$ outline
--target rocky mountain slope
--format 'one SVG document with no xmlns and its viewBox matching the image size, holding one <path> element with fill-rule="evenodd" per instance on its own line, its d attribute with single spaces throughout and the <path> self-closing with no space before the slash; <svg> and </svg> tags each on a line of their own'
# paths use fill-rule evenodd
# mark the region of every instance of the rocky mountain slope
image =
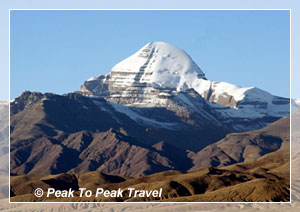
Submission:
<svg viewBox="0 0 300 212">
<path fill-rule="evenodd" d="M 194 123 L 192 119 L 180 119 L 174 113 L 158 108 L 157 113 L 163 114 L 161 123 L 150 118 L 146 119 L 137 115 L 133 109 L 114 105 L 101 98 L 94 99 L 77 94 L 70 94 L 63 96 L 52 94 L 46 94 L 25 92 L 11 103 L 11 171 L 15 174 L 31 173 L 32 172 L 50 174 L 60 173 L 69 171 L 84 172 L 98 169 L 111 173 L 116 173 L 124 175 L 142 175 L 172 169 L 186 170 L 191 163 L 186 154 L 186 150 L 190 149 L 196 151 L 223 137 L 227 131 L 217 121 L 211 120 L 207 117 L 194 117 L 200 122 Z M 137 119 L 132 119 L 118 110 L 127 110 Z M 213 122 L 204 126 L 197 123 Z M 163 120 L 173 121 L 164 124 Z M 150 126 L 143 124 L 150 122 Z M 145 109 L 144 113 L 150 113 Z"/>
<path fill-rule="evenodd" d="M 202 150 L 195 154 L 191 154 L 190 156 L 193 160 L 194 165 L 192 169 L 193 170 L 204 167 L 213 167 L 224 166 L 238 162 L 258 160 L 261 156 L 280 149 L 285 148 L 290 146 L 290 117 L 285 117 L 275 122 L 264 128 L 257 130 L 240 133 L 234 133 L 226 135 L 226 137 L 217 142 L 206 147 Z"/>
<path fill-rule="evenodd" d="M 69 172 L 74 173 L 84 172 L 97 170 L 106 173 L 128 176 L 139 176 L 173 169 L 183 171 L 205 167 L 225 165 L 257 158 L 267 153 L 280 149 L 283 143 L 289 143 L 289 129 L 288 118 L 282 119 L 264 129 L 256 131 L 229 135 L 221 141 L 215 144 L 214 143 L 224 137 L 229 131 L 228 126 L 224 127 L 210 111 L 209 105 L 199 108 L 203 111 L 202 116 L 190 115 L 185 118 L 162 108 L 155 108 L 156 114 L 160 114 L 160 122 L 151 118 L 153 111 L 146 108 L 131 108 L 109 102 L 102 98 L 93 98 L 74 93 L 61 96 L 61 95 L 25 92 L 11 103 L 11 174 L 35 173 L 52 174 Z M 142 117 L 137 114 L 147 114 L 148 118 Z M 126 111 L 130 116 L 126 115 L 121 111 Z M 236 138 L 244 138 L 242 142 Z"/>
</svg>

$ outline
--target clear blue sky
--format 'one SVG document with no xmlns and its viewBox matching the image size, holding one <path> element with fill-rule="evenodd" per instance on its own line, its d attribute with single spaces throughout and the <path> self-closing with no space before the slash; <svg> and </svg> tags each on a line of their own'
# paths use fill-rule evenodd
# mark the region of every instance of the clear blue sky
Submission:
<svg viewBox="0 0 300 212">
<path fill-rule="evenodd" d="M 163 41 L 184 49 L 189 54 L 205 73 L 208 79 L 215 81 L 224 81 L 243 86 L 256 86 L 278 96 L 289 97 L 290 76 L 289 21 L 289 11 L 11 11 L 11 98 L 15 97 L 25 90 L 57 93 L 62 94 L 78 90 L 81 84 L 88 78 L 109 72 L 112 66 L 129 56 L 148 42 L 155 41 Z"/>
</svg>

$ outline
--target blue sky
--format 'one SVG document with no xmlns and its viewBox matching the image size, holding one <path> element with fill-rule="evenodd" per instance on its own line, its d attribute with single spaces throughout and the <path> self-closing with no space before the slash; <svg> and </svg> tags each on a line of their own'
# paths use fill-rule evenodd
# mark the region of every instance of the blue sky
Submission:
<svg viewBox="0 0 300 212">
<path fill-rule="evenodd" d="M 255 86 L 280 96 L 289 97 L 289 64 L 289 11 L 20 11 L 11 11 L 11 98 L 15 97 L 25 90 L 57 93 L 61 94 L 78 90 L 83 81 L 91 77 L 109 72 L 113 65 L 129 56 L 147 43 L 153 41 L 163 41 L 184 49 L 204 71 L 208 79 L 215 81 L 224 81 L 243 86 Z"/>
</svg>

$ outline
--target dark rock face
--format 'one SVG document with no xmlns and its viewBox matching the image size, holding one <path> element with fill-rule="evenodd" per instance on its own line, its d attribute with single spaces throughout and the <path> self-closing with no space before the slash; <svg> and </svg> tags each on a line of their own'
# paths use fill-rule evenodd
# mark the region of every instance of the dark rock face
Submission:
<svg viewBox="0 0 300 212">
<path fill-rule="evenodd" d="M 196 154 L 201 158 L 197 152 L 221 139 L 231 132 L 238 132 L 234 126 L 236 119 L 220 117 L 220 113 L 192 89 L 166 98 L 169 103 L 167 107 L 130 107 L 109 102 L 100 97 L 88 97 L 75 93 L 63 95 L 57 95 L 49 93 L 43 94 L 35 92 L 25 92 L 11 103 L 11 174 L 16 175 L 31 173 L 54 174 L 67 172 L 72 173 L 84 172 L 97 170 L 106 173 L 128 176 L 139 176 L 174 169 L 185 171 L 198 166 Z M 257 145 L 264 150 L 258 155 L 263 155 L 279 148 L 282 142 L 277 139 L 274 145 L 263 147 L 265 139 L 270 139 L 261 135 Z M 246 119 L 240 121 L 254 128 L 260 128 L 261 124 Z M 221 163 L 212 163 L 213 166 L 225 165 Z M 233 158 L 231 163 L 241 161 Z M 240 154 L 237 150 L 236 154 Z"/>
<path fill-rule="evenodd" d="M 31 93 L 26 92 L 11 103 L 11 174 L 36 173 L 54 174 L 65 172 L 82 172 L 94 170 L 100 170 L 104 172 L 132 176 L 137 176 L 172 169 L 187 170 L 192 164 L 185 151 L 189 149 L 198 150 L 226 135 L 227 131 L 217 120 L 210 120 L 208 117 L 190 114 L 186 110 L 178 111 L 178 116 L 174 111 L 170 111 L 163 108 L 127 109 L 127 114 L 116 111 L 116 107 L 124 108 L 119 105 L 114 105 L 101 98 L 90 98 L 74 93 L 63 96 L 52 94 Z M 163 146 L 159 150 L 152 146 L 160 142 L 171 147 L 166 151 Z M 216 124 L 206 125 L 208 121 Z M 173 156 L 172 151 L 177 154 L 177 158 Z"/>
</svg>

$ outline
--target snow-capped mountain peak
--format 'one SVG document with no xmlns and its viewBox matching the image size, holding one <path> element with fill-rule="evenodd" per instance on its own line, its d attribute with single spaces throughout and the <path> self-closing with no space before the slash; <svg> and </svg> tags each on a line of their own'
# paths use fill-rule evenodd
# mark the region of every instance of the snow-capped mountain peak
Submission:
<svg viewBox="0 0 300 212">
<path fill-rule="evenodd" d="M 155 107 L 166 108 L 176 113 L 186 114 L 186 110 L 203 114 L 202 106 L 207 104 L 224 120 L 234 117 L 235 122 L 241 122 L 241 129 L 245 129 L 248 120 L 256 120 L 264 125 L 289 114 L 290 110 L 290 102 L 288 98 L 283 98 L 275 96 L 265 91 L 255 87 L 242 87 L 225 82 L 214 82 L 206 79 L 204 73 L 184 50 L 163 42 L 153 42 L 147 44 L 131 56 L 114 66 L 110 73 L 96 77 L 93 77 L 86 81 L 81 87 L 80 93 L 89 96 L 100 96 L 111 102 L 128 106 L 144 108 Z"/>
<path fill-rule="evenodd" d="M 152 42 L 147 44 L 135 53 L 113 67 L 111 71 L 111 80 L 115 82 L 117 86 L 126 86 L 133 83 L 147 83 L 156 88 L 178 90 L 187 89 L 186 84 L 190 84 L 191 81 L 196 78 L 205 78 L 205 75 L 202 71 L 185 51 L 164 42 Z"/>
</svg>

